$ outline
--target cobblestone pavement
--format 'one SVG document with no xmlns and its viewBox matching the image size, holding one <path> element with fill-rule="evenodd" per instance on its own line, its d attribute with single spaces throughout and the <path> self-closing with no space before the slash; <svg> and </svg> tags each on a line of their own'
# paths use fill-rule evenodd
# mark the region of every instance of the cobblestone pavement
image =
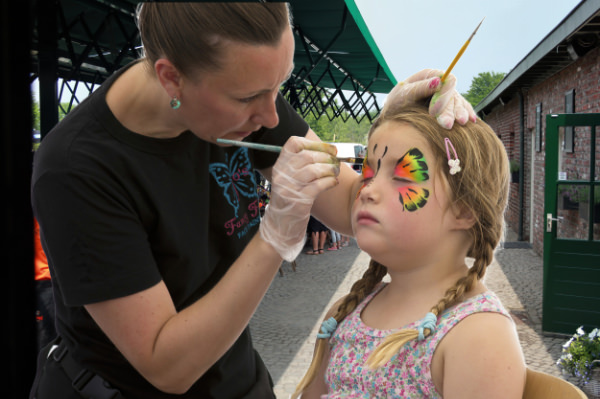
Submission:
<svg viewBox="0 0 600 399">
<path fill-rule="evenodd" d="M 276 276 L 265 297 L 251 321 L 250 325 L 255 345 L 271 373 L 275 386 L 275 392 L 278 399 L 287 399 L 307 369 L 311 359 L 316 335 L 325 313 L 337 299 L 349 291 L 352 283 L 358 279 L 367 268 L 369 256 L 358 248 L 352 239 L 349 246 L 337 251 L 326 251 L 321 255 L 308 255 L 303 253 L 298 257 L 296 272 L 292 271 L 291 264 L 283 262 L 283 276 Z M 530 249 L 519 245 L 510 245 L 515 233 L 508 233 L 506 247 L 496 252 L 495 259 L 488 269 L 484 281 L 489 288 L 497 293 L 514 318 L 528 367 L 561 377 L 561 373 L 555 364 L 561 353 L 562 346 L 568 337 L 560 336 L 545 336 L 541 332 L 542 286 L 543 267 L 542 259 Z"/>
</svg>

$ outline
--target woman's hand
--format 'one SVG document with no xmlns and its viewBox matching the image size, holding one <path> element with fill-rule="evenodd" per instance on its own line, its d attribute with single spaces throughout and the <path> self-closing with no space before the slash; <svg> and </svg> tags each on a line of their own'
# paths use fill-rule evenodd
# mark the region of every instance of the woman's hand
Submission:
<svg viewBox="0 0 600 399">
<path fill-rule="evenodd" d="M 456 91 L 456 77 L 451 74 L 446 78 L 445 82 L 441 85 L 441 77 L 445 71 L 433 69 L 425 69 L 408 78 L 404 81 L 397 84 L 388 95 L 384 105 L 383 112 L 392 105 L 403 105 L 408 103 L 421 101 L 433 95 L 432 99 L 429 106 L 429 113 L 437 119 L 439 124 L 443 127 L 449 129 L 453 126 L 455 120 L 463 126 L 468 121 L 476 122 L 477 117 L 470 103 Z"/>
<path fill-rule="evenodd" d="M 304 246 L 306 235 L 306 229 L 313 203 L 319 193 L 336 185 L 339 172 L 339 162 L 335 156 L 337 151 L 335 146 L 324 143 L 320 143 L 300 137 L 291 137 L 285 144 L 277 161 L 272 169 L 271 197 L 260 225 L 260 233 L 263 240 L 271 245 L 285 261 L 291 261 L 295 259 Z"/>
</svg>

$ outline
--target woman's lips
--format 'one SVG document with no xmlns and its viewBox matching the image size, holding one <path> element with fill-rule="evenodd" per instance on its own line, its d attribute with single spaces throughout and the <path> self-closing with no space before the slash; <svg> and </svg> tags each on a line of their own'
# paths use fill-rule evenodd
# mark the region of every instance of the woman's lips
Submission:
<svg viewBox="0 0 600 399">
<path fill-rule="evenodd" d="M 238 137 L 243 139 L 243 138 L 247 137 L 253 133 L 253 131 L 244 131 L 242 132 L 235 132 L 235 135 Z"/>
</svg>

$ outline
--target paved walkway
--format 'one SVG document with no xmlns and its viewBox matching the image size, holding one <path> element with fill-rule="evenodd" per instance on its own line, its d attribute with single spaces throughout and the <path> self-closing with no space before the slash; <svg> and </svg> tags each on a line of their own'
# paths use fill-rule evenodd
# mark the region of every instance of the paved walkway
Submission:
<svg viewBox="0 0 600 399">
<path fill-rule="evenodd" d="M 337 299 L 348 292 L 352 283 L 358 279 L 366 269 L 370 257 L 357 247 L 352 239 L 350 245 L 338 251 L 327 251 L 322 255 L 300 255 L 297 260 L 297 270 L 293 272 L 290 264 L 284 263 L 283 267 L 284 275 L 276 277 L 250 324 L 256 348 L 263 358 L 272 375 L 277 399 L 287 399 L 307 369 L 311 359 L 316 335 L 325 313 Z M 561 373 L 554 364 L 560 356 L 562 347 L 567 338 L 545 336 L 541 334 L 542 283 L 543 270 L 542 259 L 531 250 L 520 245 L 510 245 L 515 233 L 509 232 L 505 248 L 498 250 L 494 261 L 487 271 L 484 283 L 497 294 L 514 317 L 528 367 L 561 377 Z"/>
</svg>

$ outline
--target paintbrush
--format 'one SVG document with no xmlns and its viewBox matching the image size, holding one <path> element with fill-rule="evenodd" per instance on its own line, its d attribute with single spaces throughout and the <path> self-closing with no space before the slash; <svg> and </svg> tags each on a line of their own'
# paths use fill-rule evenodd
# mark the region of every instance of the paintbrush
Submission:
<svg viewBox="0 0 600 399">
<path fill-rule="evenodd" d="M 457 54 L 454 58 L 450 65 L 446 70 L 441 78 L 441 82 L 444 83 L 444 82 L 454 67 L 463 54 L 481 25 L 485 18 L 486 17 L 484 17 L 470 36 L 467 40 L 463 45 Z"/>
<path fill-rule="evenodd" d="M 250 142 L 231 140 L 218 138 L 216 140 L 218 143 L 232 145 L 232 146 L 243 147 L 258 150 L 280 153 L 282 148 L 281 146 L 265 144 Z M 344 158 L 338 157 L 337 159 L 342 162 L 347 162 L 351 163 L 362 162 L 362 158 Z"/>
</svg>

